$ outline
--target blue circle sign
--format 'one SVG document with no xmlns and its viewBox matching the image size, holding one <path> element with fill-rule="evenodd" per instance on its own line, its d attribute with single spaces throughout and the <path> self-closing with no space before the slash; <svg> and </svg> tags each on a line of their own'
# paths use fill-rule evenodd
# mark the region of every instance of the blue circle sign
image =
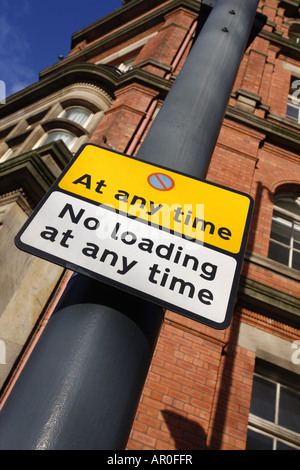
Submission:
<svg viewBox="0 0 300 470">
<path fill-rule="evenodd" d="M 168 191 L 172 189 L 175 185 L 175 183 L 173 179 L 169 176 L 163 173 L 158 173 L 158 172 L 152 174 L 148 176 L 148 183 L 155 189 L 162 191 Z"/>
</svg>

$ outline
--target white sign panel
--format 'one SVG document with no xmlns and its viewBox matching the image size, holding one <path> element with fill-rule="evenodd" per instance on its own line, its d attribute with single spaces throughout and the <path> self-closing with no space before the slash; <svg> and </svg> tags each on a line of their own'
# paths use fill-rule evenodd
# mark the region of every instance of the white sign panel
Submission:
<svg viewBox="0 0 300 470">
<path fill-rule="evenodd" d="M 111 279 L 125 289 L 129 287 L 148 296 L 151 301 L 163 300 L 164 305 L 175 311 L 179 309 L 195 319 L 203 317 L 221 326 L 225 320 L 237 264 L 234 258 L 218 251 L 213 251 L 203 245 L 192 242 L 116 213 L 60 192 L 52 192 L 35 217 L 34 224 L 30 224 L 21 236 L 21 242 L 53 257 L 53 261 L 59 263 L 61 259 L 65 259 L 65 265 L 71 269 L 79 266 L 91 274 L 95 273 L 104 280 Z"/>
</svg>

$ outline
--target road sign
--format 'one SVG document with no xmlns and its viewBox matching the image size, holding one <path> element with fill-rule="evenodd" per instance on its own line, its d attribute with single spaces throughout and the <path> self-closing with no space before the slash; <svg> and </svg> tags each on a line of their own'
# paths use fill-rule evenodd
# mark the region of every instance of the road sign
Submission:
<svg viewBox="0 0 300 470">
<path fill-rule="evenodd" d="M 243 258 L 253 203 L 248 195 L 163 168 L 94 145 L 88 144 L 82 148 L 55 183 L 16 237 L 15 242 L 20 249 L 140 296 L 171 310 L 218 329 L 226 328 L 230 324 Z"/>
</svg>

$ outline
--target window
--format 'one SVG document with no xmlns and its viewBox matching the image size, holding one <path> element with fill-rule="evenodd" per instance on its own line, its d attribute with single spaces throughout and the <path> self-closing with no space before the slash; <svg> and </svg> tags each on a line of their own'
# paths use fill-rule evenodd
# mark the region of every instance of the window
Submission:
<svg viewBox="0 0 300 470">
<path fill-rule="evenodd" d="M 55 141 L 62 140 L 69 149 L 72 149 L 74 144 L 80 137 L 88 135 L 87 131 L 84 129 L 90 121 L 90 120 L 95 114 L 86 108 L 76 105 L 78 106 L 69 106 L 62 111 L 58 117 L 49 120 L 42 123 L 42 127 L 47 134 L 42 141 L 38 142 L 37 146 L 47 144 Z"/>
<path fill-rule="evenodd" d="M 275 202 L 273 214 L 268 257 L 289 267 L 300 270 L 300 196 L 295 195 L 291 195 L 286 197 L 278 197 Z"/>
<path fill-rule="evenodd" d="M 46 145 L 47 144 L 55 141 L 62 140 L 68 148 L 70 148 L 75 138 L 75 136 L 68 132 L 64 130 L 53 130 L 48 133 L 45 139 L 42 143 L 42 145 Z"/>
<path fill-rule="evenodd" d="M 251 405 L 250 410 L 247 441 L 247 450 L 300 450 L 300 393 L 291 382 L 287 382 L 284 378 L 278 378 L 277 373 L 268 379 L 268 372 L 258 371 L 254 376 Z M 299 382 L 299 377 L 294 380 Z"/>
<path fill-rule="evenodd" d="M 86 125 L 88 120 L 92 113 L 87 109 L 80 107 L 71 107 L 64 110 L 62 117 L 66 119 L 70 120 L 82 126 L 83 127 Z"/>
<path fill-rule="evenodd" d="M 292 77 L 291 80 L 290 92 L 289 93 L 287 107 L 286 116 L 291 120 L 292 120 L 297 123 L 300 123 L 300 79 L 295 78 L 297 77 Z"/>
</svg>

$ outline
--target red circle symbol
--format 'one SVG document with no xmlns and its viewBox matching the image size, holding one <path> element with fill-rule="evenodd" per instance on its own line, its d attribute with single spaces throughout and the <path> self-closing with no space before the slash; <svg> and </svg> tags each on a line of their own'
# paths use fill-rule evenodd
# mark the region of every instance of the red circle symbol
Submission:
<svg viewBox="0 0 300 470">
<path fill-rule="evenodd" d="M 157 172 L 148 176 L 148 183 L 155 189 L 162 191 L 167 191 L 171 190 L 175 186 L 175 182 L 174 181 L 170 176 L 163 173 L 159 173 Z"/>
</svg>

